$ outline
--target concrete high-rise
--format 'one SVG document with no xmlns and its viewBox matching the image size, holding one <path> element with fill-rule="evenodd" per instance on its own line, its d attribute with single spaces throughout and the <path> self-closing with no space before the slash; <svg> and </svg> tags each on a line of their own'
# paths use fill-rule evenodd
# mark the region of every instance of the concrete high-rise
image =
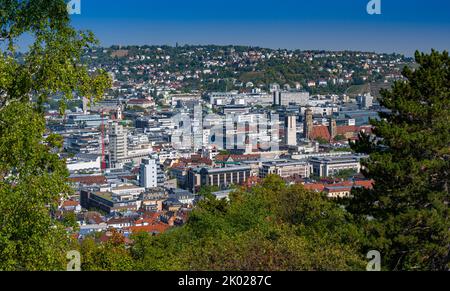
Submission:
<svg viewBox="0 0 450 291">
<path fill-rule="evenodd" d="M 202 149 L 203 147 L 203 118 L 202 105 L 198 104 L 194 106 L 194 112 L 192 128 L 193 144 L 193 151 L 196 152 Z"/>
<path fill-rule="evenodd" d="M 87 97 L 82 97 L 82 106 L 83 114 L 87 115 L 89 110 L 88 105 L 89 107 L 89 99 L 85 98 Z"/>
<path fill-rule="evenodd" d="M 127 130 L 122 126 L 116 123 L 111 126 L 109 137 L 110 143 L 110 158 L 112 166 L 115 167 L 115 165 L 119 163 L 126 158 L 128 153 Z"/>
<path fill-rule="evenodd" d="M 365 94 L 362 98 L 362 104 L 361 104 L 363 108 L 368 109 L 369 109 L 373 106 L 373 102 L 374 98 L 372 97 L 370 93 Z"/>
<path fill-rule="evenodd" d="M 143 158 L 141 166 L 140 164 L 139 178 L 139 182 L 141 187 L 150 188 L 156 188 L 158 185 L 158 166 L 157 162 L 153 159 L 144 159 Z"/>
<path fill-rule="evenodd" d="M 285 144 L 288 146 L 297 146 L 297 123 L 296 116 L 294 115 L 288 115 L 285 120 Z"/>
</svg>

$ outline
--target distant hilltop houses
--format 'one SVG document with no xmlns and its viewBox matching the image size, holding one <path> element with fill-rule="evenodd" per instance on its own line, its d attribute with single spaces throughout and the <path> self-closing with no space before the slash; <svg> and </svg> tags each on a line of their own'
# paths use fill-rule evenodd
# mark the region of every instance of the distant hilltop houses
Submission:
<svg viewBox="0 0 450 291">
<path fill-rule="evenodd" d="M 107 69 L 113 79 L 113 86 L 100 101 L 95 102 L 77 95 L 63 116 L 57 112 L 57 99 L 46 108 L 47 129 L 64 137 L 64 151 L 60 157 L 66 161 L 75 195 L 61 201 L 57 216 L 64 220 L 68 213 L 74 216 L 80 228 L 75 234 L 80 240 L 94 233 L 100 233 L 100 240 L 107 240 L 116 232 L 128 239 L 132 233 L 143 232 L 157 235 L 185 223 L 207 188 L 218 199 L 227 199 L 236 187 L 252 188 L 271 175 L 278 175 L 288 184 L 301 184 L 307 189 L 326 195 L 331 199 L 350 196 L 354 187 L 373 188 L 373 181 L 366 180 L 361 174 L 364 156 L 353 153 L 349 145 L 363 133 L 368 134 L 372 132 L 371 120 L 377 120 L 382 109 L 373 91 L 400 77 L 399 68 L 411 61 L 401 56 L 358 52 L 343 52 L 295 51 L 242 47 L 198 46 L 166 47 L 143 46 L 100 48 L 88 51 L 85 57 L 91 59 L 91 67 Z M 287 75 L 280 80 L 276 71 L 286 69 L 286 60 L 297 69 L 297 74 Z M 272 74 L 266 73 L 269 59 Z"/>
<path fill-rule="evenodd" d="M 378 95 L 377 86 L 390 83 L 402 78 L 401 71 L 405 65 L 411 65 L 413 60 L 397 54 L 380 54 L 368 52 L 359 52 L 295 51 L 236 46 L 186 46 L 173 47 L 165 46 L 138 46 L 98 48 L 87 51 L 85 57 L 89 59 L 94 68 L 99 67 L 106 69 L 113 74 L 117 86 L 122 83 L 133 82 L 135 86 L 142 86 L 151 91 L 153 97 L 174 93 L 180 89 L 192 92 L 193 90 L 210 91 L 250 90 L 254 88 L 267 89 L 271 83 L 279 83 L 282 89 L 303 89 L 313 94 L 345 93 L 349 88 L 351 94 L 362 94 L 364 90 L 360 87 L 367 84 L 373 84 L 375 89 L 371 94 Z"/>
</svg>

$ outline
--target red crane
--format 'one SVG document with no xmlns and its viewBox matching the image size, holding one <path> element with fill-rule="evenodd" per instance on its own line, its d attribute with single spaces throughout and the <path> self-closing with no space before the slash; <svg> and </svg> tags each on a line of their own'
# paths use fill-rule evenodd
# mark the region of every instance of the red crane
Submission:
<svg viewBox="0 0 450 291">
<path fill-rule="evenodd" d="M 101 164 L 101 168 L 104 172 L 106 170 L 106 166 L 105 151 L 105 133 L 104 114 L 104 109 L 102 109 L 101 112 L 101 133 L 102 153 Z"/>
</svg>

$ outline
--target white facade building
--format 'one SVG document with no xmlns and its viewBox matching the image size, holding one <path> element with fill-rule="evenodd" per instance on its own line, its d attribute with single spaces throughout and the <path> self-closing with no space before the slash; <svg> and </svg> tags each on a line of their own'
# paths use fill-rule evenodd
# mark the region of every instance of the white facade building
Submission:
<svg viewBox="0 0 450 291">
<path fill-rule="evenodd" d="M 143 159 L 140 168 L 139 180 L 140 186 L 146 188 L 146 189 L 151 188 L 156 188 L 158 185 L 158 168 L 157 170 L 158 165 L 154 159 Z"/>
<path fill-rule="evenodd" d="M 362 99 L 362 107 L 366 109 L 370 109 L 373 105 L 373 102 L 374 98 L 370 95 L 372 94 L 368 93 L 364 95 Z"/>
<path fill-rule="evenodd" d="M 73 173 L 74 172 L 100 172 L 101 170 L 101 156 L 97 155 L 79 155 L 79 156 L 71 159 L 67 159 L 66 163 L 68 168 L 69 172 Z"/>
<path fill-rule="evenodd" d="M 356 172 L 354 173 L 359 173 L 361 170 L 361 165 L 360 160 L 365 156 L 358 156 L 354 155 L 352 156 L 348 156 L 326 157 L 314 157 L 309 159 L 309 163 L 312 165 L 314 174 L 320 177 L 330 177 L 340 173 L 341 171 L 348 170 L 352 170 Z"/>
<path fill-rule="evenodd" d="M 308 105 L 310 94 L 307 92 L 300 92 L 282 91 L 280 92 L 274 92 L 273 100 L 273 104 L 275 105 L 284 106 L 289 106 L 290 104 L 294 104 L 300 106 L 304 106 Z"/>
<path fill-rule="evenodd" d="M 114 166 L 122 160 L 126 159 L 128 154 L 128 147 L 127 130 L 122 126 L 116 123 L 114 123 L 111 128 L 111 131 L 109 136 L 110 142 L 110 154 L 111 164 Z"/>
<path fill-rule="evenodd" d="M 296 116 L 292 115 L 286 117 L 285 124 L 285 144 L 288 146 L 297 146 L 297 127 Z"/>
</svg>

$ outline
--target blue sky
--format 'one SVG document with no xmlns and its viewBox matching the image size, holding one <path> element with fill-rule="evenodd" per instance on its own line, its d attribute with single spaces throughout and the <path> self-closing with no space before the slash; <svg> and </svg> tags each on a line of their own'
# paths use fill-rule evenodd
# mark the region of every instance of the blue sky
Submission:
<svg viewBox="0 0 450 291">
<path fill-rule="evenodd" d="M 93 30 L 104 46 L 115 44 L 170 44 L 237 44 L 290 49 L 364 50 L 382 52 L 398 52 L 410 55 L 416 50 L 428 51 L 432 48 L 450 50 L 450 0 L 382 0 L 382 15 L 367 15 L 366 6 L 369 0 L 185 0 L 81 0 L 81 15 L 72 15 L 73 24 L 78 28 Z"/>
</svg>

